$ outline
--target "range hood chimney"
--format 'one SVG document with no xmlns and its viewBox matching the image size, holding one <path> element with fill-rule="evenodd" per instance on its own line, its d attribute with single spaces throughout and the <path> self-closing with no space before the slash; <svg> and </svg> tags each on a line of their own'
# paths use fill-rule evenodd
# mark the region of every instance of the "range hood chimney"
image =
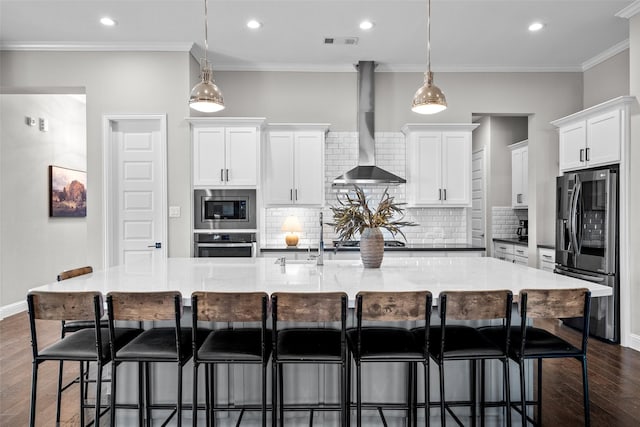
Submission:
<svg viewBox="0 0 640 427">
<path fill-rule="evenodd" d="M 375 114 L 374 77 L 375 63 L 371 61 L 360 61 L 356 66 L 358 73 L 358 117 L 359 153 L 358 164 L 359 165 L 333 180 L 333 184 L 394 184 L 406 183 L 406 180 L 375 165 L 375 142 L 374 138 L 375 124 L 374 118 Z"/>
</svg>

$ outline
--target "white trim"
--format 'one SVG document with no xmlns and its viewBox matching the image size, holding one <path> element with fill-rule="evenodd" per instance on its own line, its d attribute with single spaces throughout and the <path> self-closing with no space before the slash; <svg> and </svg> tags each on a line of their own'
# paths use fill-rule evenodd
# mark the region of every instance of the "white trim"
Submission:
<svg viewBox="0 0 640 427">
<path fill-rule="evenodd" d="M 167 157 L 168 150 L 167 127 L 167 114 L 104 114 L 103 120 L 103 204 L 105 215 L 103 229 L 103 239 L 104 243 L 103 260 L 103 264 L 107 269 L 110 265 L 110 253 L 112 249 L 111 243 L 112 219 L 112 209 L 110 201 L 111 195 L 112 177 L 112 138 L 111 123 L 114 122 L 128 120 L 141 120 L 158 121 L 160 126 L 160 138 L 162 165 L 162 186 L 163 200 L 161 208 L 162 214 L 162 232 L 161 241 L 164 246 L 163 252 L 165 257 L 168 257 L 168 189 L 167 182 L 168 178 Z"/>
<path fill-rule="evenodd" d="M 636 102 L 636 98 L 633 96 L 620 96 L 583 110 L 577 112 L 551 122 L 549 123 L 557 127 L 563 126 L 565 123 L 570 122 L 593 115 L 595 113 L 607 111 L 612 109 L 621 108 Z"/>
<path fill-rule="evenodd" d="M 637 0 L 621 10 L 617 13 L 614 15 L 617 17 L 629 19 L 636 15 L 636 14 L 640 13 L 640 0 Z"/>
<path fill-rule="evenodd" d="M 15 303 L 0 307 L 0 320 L 5 319 L 5 318 L 19 313 L 27 310 L 27 305 L 26 301 L 21 301 Z"/>
<path fill-rule="evenodd" d="M 630 45 L 629 39 L 627 39 L 617 44 L 586 61 L 582 65 L 582 71 L 584 72 L 597 65 L 624 51 L 629 49 Z"/>
<path fill-rule="evenodd" d="M 630 334 L 630 340 L 629 345 L 628 347 L 634 350 L 639 351 L 640 351 L 640 335 L 634 334 Z"/>
<path fill-rule="evenodd" d="M 188 52 L 191 50 L 193 43 L 177 42 L 151 43 L 153 42 L 143 43 L 115 43 L 75 42 L 60 43 L 40 42 L 4 42 L 0 44 L 0 50 L 9 51 L 108 51 L 147 51 Z"/>
</svg>

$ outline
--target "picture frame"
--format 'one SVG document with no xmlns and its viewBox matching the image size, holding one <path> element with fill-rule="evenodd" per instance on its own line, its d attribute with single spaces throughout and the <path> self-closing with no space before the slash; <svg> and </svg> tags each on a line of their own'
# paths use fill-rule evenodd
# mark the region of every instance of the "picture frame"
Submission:
<svg viewBox="0 0 640 427">
<path fill-rule="evenodd" d="M 77 170 L 53 165 L 49 165 L 49 217 L 86 217 L 86 198 L 87 188 L 86 171 Z"/>
</svg>

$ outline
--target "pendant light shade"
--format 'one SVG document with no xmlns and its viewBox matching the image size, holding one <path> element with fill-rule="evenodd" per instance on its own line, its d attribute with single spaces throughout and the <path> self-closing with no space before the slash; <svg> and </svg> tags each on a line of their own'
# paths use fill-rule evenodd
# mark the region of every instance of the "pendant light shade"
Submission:
<svg viewBox="0 0 640 427">
<path fill-rule="evenodd" d="M 201 81 L 192 88 L 188 105 L 194 110 L 206 113 L 213 113 L 223 110 L 225 107 L 222 94 L 220 90 L 214 82 L 212 76 L 212 70 L 210 62 L 207 60 L 208 42 L 208 15 L 207 0 L 204 0 L 205 8 L 205 42 L 204 57 L 201 61 L 201 74 L 200 72 Z"/>
<path fill-rule="evenodd" d="M 442 111 L 447 108 L 447 104 L 445 96 L 441 89 L 433 84 L 433 74 L 431 70 L 430 51 L 431 51 L 430 38 L 430 7 L 431 0 L 428 0 L 427 31 L 427 70 L 425 73 L 424 84 L 415 93 L 412 103 L 412 111 L 421 114 L 434 114 Z"/>
</svg>

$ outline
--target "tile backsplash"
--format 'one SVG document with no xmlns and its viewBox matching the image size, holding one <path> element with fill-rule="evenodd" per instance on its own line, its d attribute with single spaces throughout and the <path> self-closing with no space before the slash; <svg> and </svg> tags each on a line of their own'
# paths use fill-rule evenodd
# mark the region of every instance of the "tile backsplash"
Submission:
<svg viewBox="0 0 640 427">
<path fill-rule="evenodd" d="M 405 213 L 405 220 L 414 222 L 420 225 L 402 228 L 408 243 L 467 243 L 467 208 L 423 208 L 406 208 Z M 326 137 L 325 146 L 325 206 L 322 210 L 324 215 L 324 223 L 332 222 L 333 217 L 329 206 L 336 204 L 337 191 L 332 185 L 333 179 L 356 166 L 358 161 L 358 145 L 357 132 L 329 132 Z M 284 208 L 267 208 L 265 218 L 265 233 L 260 242 L 268 246 L 284 246 L 285 232 L 280 230 L 285 218 L 292 215 L 297 217 L 303 230 L 299 235 L 299 248 L 317 247 L 320 233 L 319 216 L 321 208 L 282 207 Z M 377 132 L 375 136 L 376 144 L 376 165 L 400 176 L 406 177 L 405 136 L 400 132 Z M 399 202 L 406 201 L 405 184 L 395 186 L 389 186 L 387 191 Z M 371 197 L 374 202 L 379 199 L 386 187 L 382 186 L 366 186 L 365 190 Z M 328 247 L 336 237 L 332 227 L 325 225 L 322 230 L 325 243 Z M 383 230 L 386 239 L 395 239 L 390 234 Z M 396 235 L 395 240 L 403 240 L 401 235 Z"/>
<path fill-rule="evenodd" d="M 513 209 L 510 207 L 492 207 L 492 238 L 517 238 L 516 230 L 519 226 L 519 220 L 528 220 L 528 210 L 524 209 Z"/>
</svg>

